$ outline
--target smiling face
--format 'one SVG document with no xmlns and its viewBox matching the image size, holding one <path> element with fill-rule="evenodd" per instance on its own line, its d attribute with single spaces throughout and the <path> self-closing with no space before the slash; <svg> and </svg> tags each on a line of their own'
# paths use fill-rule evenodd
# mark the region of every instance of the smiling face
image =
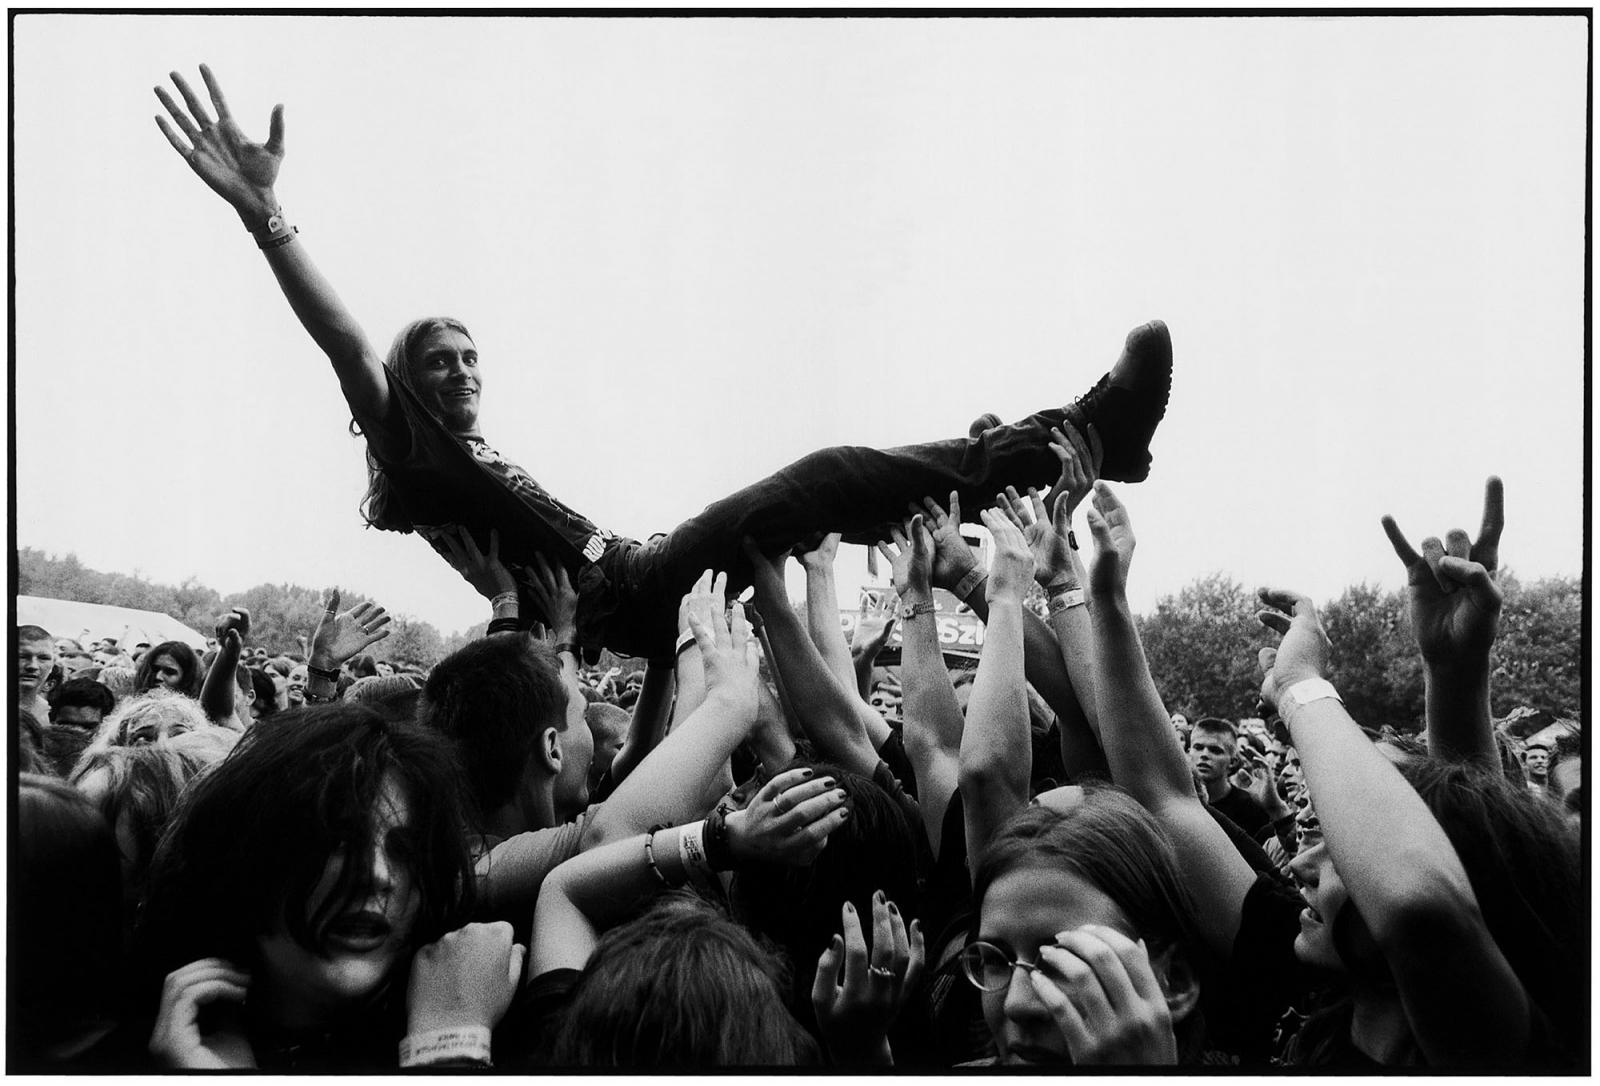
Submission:
<svg viewBox="0 0 1600 1086">
<path fill-rule="evenodd" d="M 410 373 L 411 384 L 424 404 L 454 433 L 476 437 L 482 384 L 476 348 L 466 335 L 452 328 L 440 327 L 428 333 L 413 352 Z"/>
<path fill-rule="evenodd" d="M 1007 955 L 1026 963 L 1038 963 L 1040 946 L 1055 945 L 1057 933 L 1091 923 L 1110 927 L 1137 941 L 1140 936 L 1123 910 L 1094 884 L 1064 868 L 1034 867 L 1013 870 L 994 880 L 983 897 L 978 939 L 999 946 Z M 1013 968 L 1009 984 L 1002 990 L 982 993 L 983 1012 L 1002 1065 L 1064 1064 L 1070 1061 L 1065 1039 L 1046 1005 L 1039 999 L 1025 969 Z"/>
<path fill-rule="evenodd" d="M 1297 819 L 1298 850 L 1290 865 L 1290 870 L 1307 905 L 1300 915 L 1301 930 L 1294 943 L 1295 956 L 1308 964 L 1343 972 L 1346 968 L 1336 949 L 1332 933 L 1333 924 L 1339 912 L 1350 898 L 1328 852 L 1314 814 L 1308 806 Z"/>
<path fill-rule="evenodd" d="M 411 936 L 420 907 L 420 893 L 405 857 L 410 851 L 403 840 L 412 827 L 411 805 L 393 775 L 385 779 L 371 815 L 372 855 L 367 871 L 358 872 L 349 900 L 314 930 L 315 951 L 299 944 L 282 923 L 257 939 L 260 962 L 257 984 L 264 982 L 281 1003 L 314 1018 L 334 1014 L 377 993 L 409 953 Z M 330 857 L 306 907 L 308 916 L 314 916 L 328 903 L 342 873 L 345 856 Z"/>
<path fill-rule="evenodd" d="M 307 684 L 308 672 L 305 665 L 300 665 L 291 670 L 287 683 L 286 695 L 289 706 L 294 707 L 302 706 L 305 701 L 305 689 Z"/>
</svg>

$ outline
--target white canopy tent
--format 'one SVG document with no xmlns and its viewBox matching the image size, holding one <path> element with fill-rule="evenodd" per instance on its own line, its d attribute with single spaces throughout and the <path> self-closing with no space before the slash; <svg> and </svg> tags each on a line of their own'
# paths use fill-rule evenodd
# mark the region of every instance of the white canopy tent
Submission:
<svg viewBox="0 0 1600 1086">
<path fill-rule="evenodd" d="M 181 641 L 200 652 L 205 649 L 205 637 L 165 613 L 34 596 L 18 595 L 16 599 L 17 625 L 39 625 L 57 639 L 65 637 L 81 640 L 87 650 L 89 642 L 108 637 L 117 639 L 121 647 L 130 650 L 142 640 L 154 645 L 166 641 Z"/>
</svg>

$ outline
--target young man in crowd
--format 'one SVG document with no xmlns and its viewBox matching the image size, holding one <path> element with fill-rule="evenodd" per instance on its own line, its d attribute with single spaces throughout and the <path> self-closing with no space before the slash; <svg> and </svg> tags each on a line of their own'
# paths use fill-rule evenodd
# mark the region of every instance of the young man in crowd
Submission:
<svg viewBox="0 0 1600 1086">
<path fill-rule="evenodd" d="M 1525 747 L 1523 758 L 1529 790 L 1540 795 L 1546 795 L 1549 791 L 1548 771 L 1550 762 L 1551 746 L 1541 739 L 1530 743 Z"/>
<path fill-rule="evenodd" d="M 1204 717 L 1194 723 L 1190 735 L 1189 751 L 1191 764 L 1205 787 L 1210 804 L 1252 837 L 1258 837 L 1272 824 L 1269 815 L 1251 796 L 1235 786 L 1230 779 L 1236 762 L 1238 738 L 1237 728 L 1231 722 L 1220 718 Z"/>
<path fill-rule="evenodd" d="M 45 695 L 45 685 L 57 663 L 57 650 L 54 640 L 47 631 L 37 625 L 25 625 L 17 629 L 18 654 L 17 661 L 18 708 L 31 713 L 41 723 L 49 719 L 49 707 Z"/>
</svg>

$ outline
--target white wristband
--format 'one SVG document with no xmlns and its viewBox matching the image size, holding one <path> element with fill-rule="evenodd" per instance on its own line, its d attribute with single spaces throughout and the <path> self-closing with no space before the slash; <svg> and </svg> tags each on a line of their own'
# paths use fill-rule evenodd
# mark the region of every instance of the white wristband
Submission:
<svg viewBox="0 0 1600 1086">
<path fill-rule="evenodd" d="M 1342 699 L 1329 681 L 1321 678 L 1307 678 L 1299 681 L 1291 685 L 1280 694 L 1278 707 L 1280 716 L 1286 717 L 1292 711 L 1311 702 L 1330 698 L 1342 704 Z"/>
<path fill-rule="evenodd" d="M 491 1051 L 491 1030 L 484 1026 L 464 1026 L 442 1029 L 408 1036 L 401 1041 L 399 1047 L 399 1063 L 401 1068 L 426 1066 L 459 1060 L 468 1060 L 486 1066 L 492 1066 Z"/>
<path fill-rule="evenodd" d="M 1083 606 L 1086 602 L 1085 591 L 1081 588 L 1073 588 L 1050 596 L 1047 602 L 1047 610 L 1049 615 L 1054 616 L 1078 606 Z"/>
<path fill-rule="evenodd" d="M 713 870 L 705 853 L 703 836 L 705 823 L 704 820 L 680 827 L 678 840 L 679 856 L 687 875 L 691 877 L 700 876 L 711 876 Z"/>
</svg>

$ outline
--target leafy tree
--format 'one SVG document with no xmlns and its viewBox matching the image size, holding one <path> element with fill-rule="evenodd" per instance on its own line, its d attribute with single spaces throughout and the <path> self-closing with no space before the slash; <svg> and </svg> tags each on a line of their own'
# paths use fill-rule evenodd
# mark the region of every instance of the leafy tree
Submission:
<svg viewBox="0 0 1600 1086">
<path fill-rule="evenodd" d="M 1158 601 L 1154 613 L 1140 618 L 1138 624 L 1153 676 L 1169 712 L 1183 712 L 1189 719 L 1206 715 L 1240 718 L 1251 713 L 1259 692 L 1258 649 L 1274 641 L 1255 618 L 1258 602 L 1240 583 L 1218 571 L 1193 581 L 1174 596 L 1164 596 Z"/>
<path fill-rule="evenodd" d="M 1386 592 L 1366 583 L 1350 587 L 1319 610 L 1332 645 L 1331 678 L 1354 719 L 1373 728 L 1387 724 L 1412 732 L 1423 726 L 1424 692 L 1421 661 L 1406 611 L 1406 598 L 1399 592 Z"/>
<path fill-rule="evenodd" d="M 1491 694 L 1493 712 L 1497 718 L 1522 705 L 1549 711 L 1559 717 L 1578 717 L 1582 703 L 1582 583 L 1577 577 L 1550 577 L 1523 586 L 1508 569 L 1499 576 L 1504 599 L 1498 640 L 1494 649 Z"/>
</svg>

